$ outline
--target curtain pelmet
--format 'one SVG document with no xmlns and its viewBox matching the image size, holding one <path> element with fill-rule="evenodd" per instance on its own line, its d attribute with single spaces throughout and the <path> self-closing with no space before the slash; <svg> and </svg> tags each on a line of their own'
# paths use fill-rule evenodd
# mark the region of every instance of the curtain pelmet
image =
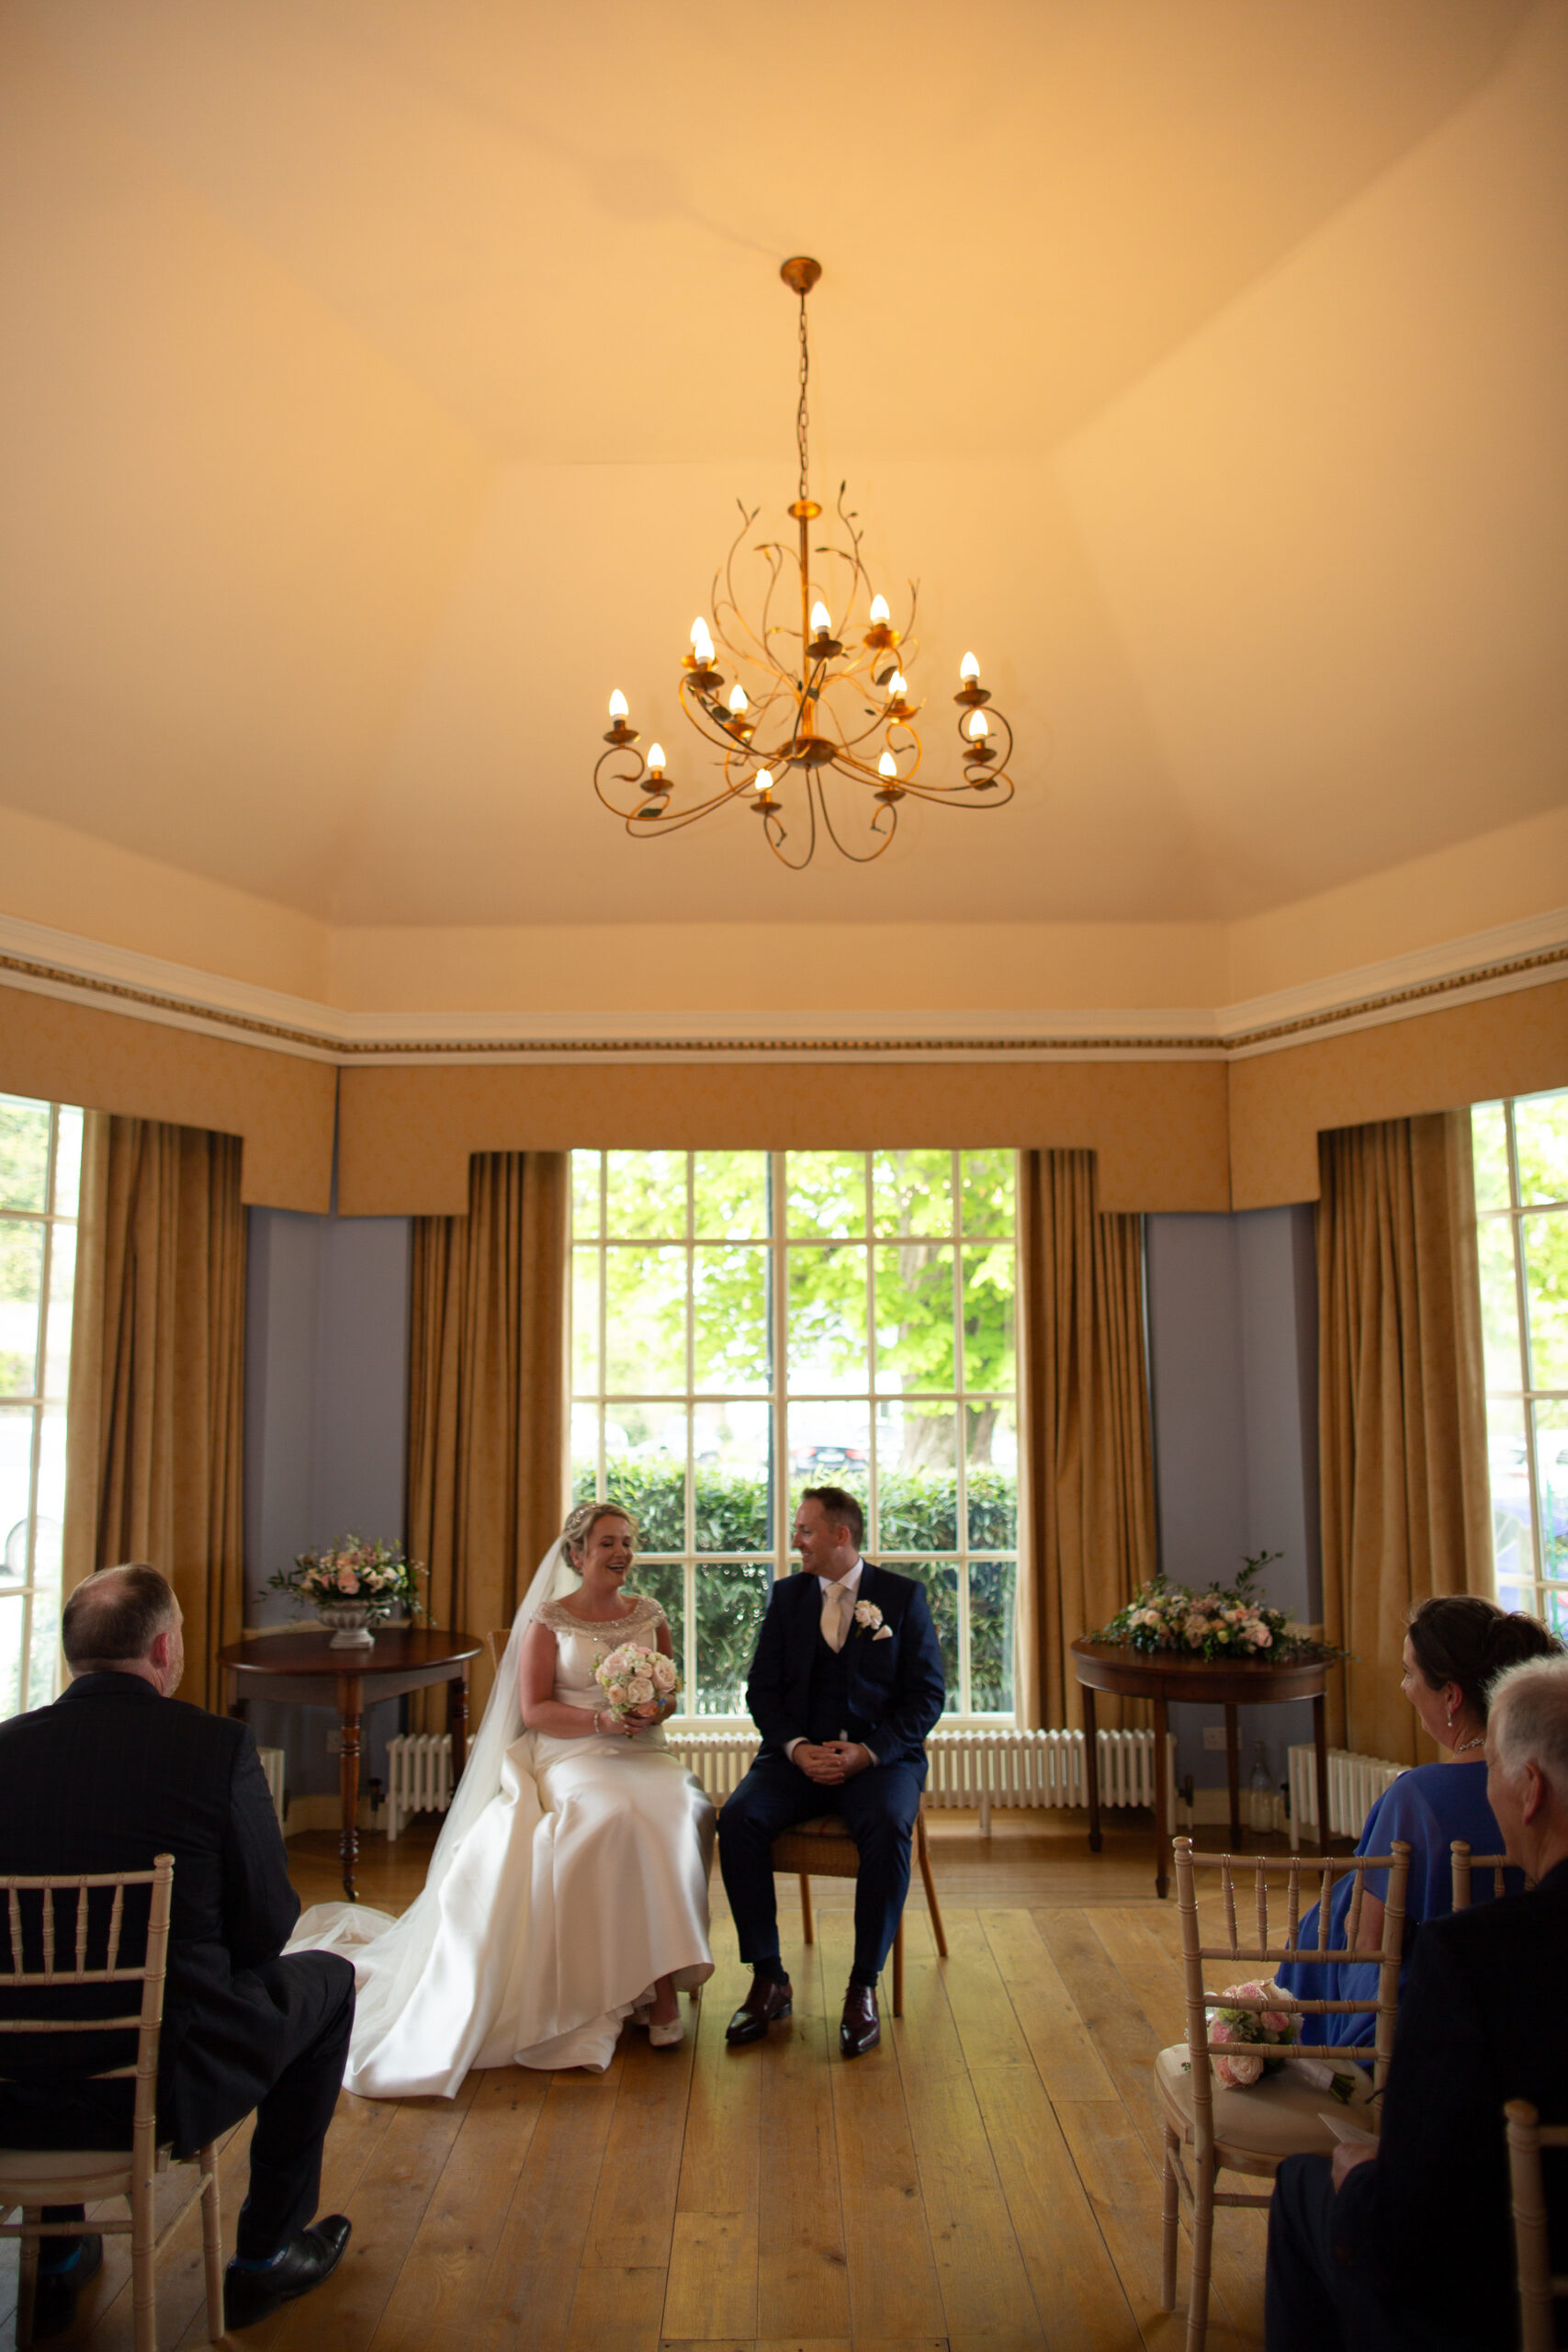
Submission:
<svg viewBox="0 0 1568 2352">
<path fill-rule="evenodd" d="M 1330 1689 L 1330 1737 L 1359 1750 L 1414 1763 L 1431 1754 L 1398 1687 L 1404 1632 L 1411 1606 L 1434 1594 L 1493 1590 L 1472 1168 L 1468 1112 L 1383 1122 L 1323 1135 L 1320 1140 L 1321 1196 L 1315 1215 L 1319 1295 L 1319 1392 L 1325 1621 L 1326 1638 L 1350 1650 L 1343 1700 Z"/>
<path fill-rule="evenodd" d="M 1100 1213 L 1092 1151 L 1024 1151 L 1020 1161 L 1021 1327 L 1023 1352 L 1025 1535 L 1021 1553 L 1019 1604 L 1019 1717 L 1024 1724 L 1075 1726 L 1082 1723 L 1081 1699 L 1067 1653 L 1071 1641 L 1105 1622 L 1156 1569 L 1156 1551 L 1151 1423 L 1145 1337 L 1142 1222 L 1136 1216 Z M 1113 1702 L 1101 1716 L 1115 1721 Z"/>
<path fill-rule="evenodd" d="M 182 1696 L 212 1708 L 222 1704 L 216 1651 L 242 1632 L 245 1214 L 241 1199 L 242 1141 L 205 1131 L 91 1112 L 85 1119 L 68 1426 L 65 1589 L 96 1568 L 141 1558 L 170 1577 L 184 1611 L 186 1662 Z"/>
</svg>

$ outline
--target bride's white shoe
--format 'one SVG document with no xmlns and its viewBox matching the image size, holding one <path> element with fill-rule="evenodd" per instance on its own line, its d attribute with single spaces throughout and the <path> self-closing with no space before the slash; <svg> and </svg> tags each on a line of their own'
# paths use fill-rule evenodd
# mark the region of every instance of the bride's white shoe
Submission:
<svg viewBox="0 0 1568 2352">
<path fill-rule="evenodd" d="M 648 2030 L 650 2048 L 666 2049 L 679 2046 L 683 2038 L 683 2024 L 679 2009 L 674 2017 L 669 2023 L 660 2023 L 650 2019 Z"/>
</svg>

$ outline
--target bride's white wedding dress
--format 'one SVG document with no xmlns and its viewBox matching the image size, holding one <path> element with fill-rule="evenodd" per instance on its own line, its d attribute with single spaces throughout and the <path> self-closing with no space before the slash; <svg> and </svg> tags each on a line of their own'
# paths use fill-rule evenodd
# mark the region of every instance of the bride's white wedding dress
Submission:
<svg viewBox="0 0 1568 2352">
<path fill-rule="evenodd" d="M 598 1657 L 625 1639 L 652 1646 L 664 1614 L 656 1601 L 637 1597 L 631 1613 L 609 1625 L 590 1625 L 549 1597 L 559 1548 L 547 1557 L 515 1623 L 486 1715 L 430 1867 L 424 1892 L 399 1920 L 353 1904 L 319 1906 L 303 1915 L 288 1950 L 334 1949 L 355 1963 L 359 1995 L 344 2087 L 364 2097 L 454 2096 L 470 2066 L 604 2067 L 630 2009 L 667 1973 L 684 1990 L 711 1974 L 707 1889 L 716 1821 L 712 1803 L 653 1727 L 634 1736 L 563 1738 L 522 1730 L 518 1679 L 522 1634 L 536 1615 L 549 1625 L 558 1645 L 554 1698 L 587 1709 L 604 1704 L 592 1673 Z"/>
</svg>

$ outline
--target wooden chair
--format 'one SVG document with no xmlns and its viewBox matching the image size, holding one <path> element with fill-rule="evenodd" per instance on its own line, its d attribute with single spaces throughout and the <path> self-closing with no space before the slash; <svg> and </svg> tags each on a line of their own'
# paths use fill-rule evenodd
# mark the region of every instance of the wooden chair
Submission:
<svg viewBox="0 0 1568 2352">
<path fill-rule="evenodd" d="M 774 1840 L 771 1854 L 775 1873 L 795 1873 L 799 1879 L 805 1940 L 809 1946 L 815 1939 L 809 1881 L 812 1874 L 853 1880 L 858 1876 L 859 1852 L 840 1816 L 826 1813 L 801 1822 Z M 926 1894 L 934 1937 L 941 1957 L 949 1956 L 944 1930 L 931 1867 L 922 1796 L 911 1836 Z M 900 1914 L 893 1951 L 893 2016 L 903 2015 L 904 1923 Z"/>
<path fill-rule="evenodd" d="M 1525 2100 L 1511 2100 L 1504 2108 L 1509 2155 L 1522 2352 L 1552 2352 L 1555 2337 L 1552 2305 L 1554 2299 L 1568 2299 L 1568 2278 L 1553 2275 L 1551 2265 L 1548 2209 L 1540 2163 L 1542 2148 L 1568 2150 L 1568 2126 L 1541 2127 L 1536 2108 Z"/>
<path fill-rule="evenodd" d="M 1290 2153 L 1331 2153 L 1336 2137 L 1320 2115 L 1336 2108 L 1332 2092 L 1314 2088 L 1293 2065 L 1245 2089 L 1220 2085 L 1212 2075 L 1207 2010 L 1218 2005 L 1218 1990 L 1204 1986 L 1204 1963 L 1224 1961 L 1235 1976 L 1239 1962 L 1275 1967 L 1288 1962 L 1344 1962 L 1354 1955 L 1367 1871 L 1389 1871 L 1381 1946 L 1359 1956 L 1379 1967 L 1375 1999 L 1335 2000 L 1283 1996 L 1272 2007 L 1311 2014 L 1376 2014 L 1375 2044 L 1314 2049 L 1308 2054 L 1342 2071 L 1368 2067 L 1372 2079 L 1359 2081 L 1348 2119 L 1375 2132 L 1377 2109 L 1367 2102 L 1382 2086 L 1393 2044 L 1410 1847 L 1395 1840 L 1391 1855 L 1325 1859 L 1195 1856 L 1190 1838 L 1174 1839 L 1187 2014 L 1187 2041 L 1159 2052 L 1155 2081 L 1164 2120 L 1163 2309 L 1175 2308 L 1179 2212 L 1186 2211 L 1193 2243 L 1186 2352 L 1203 2352 L 1215 2206 L 1267 2208 L 1271 2192 L 1218 2191 L 1215 2178 L 1223 2169 L 1269 2178 Z M 1356 1880 L 1342 1947 L 1305 1947 L 1299 1942 L 1303 1885 L 1318 1882 L 1319 1922 L 1326 1922 L 1334 1883 L 1348 1874 Z M 1214 1946 L 1202 1943 L 1198 1907 L 1197 1871 L 1214 1871 L 1224 1909 L 1225 1940 Z M 1282 1939 L 1270 1939 L 1269 1883 L 1282 1880 L 1289 1910 Z M 1244 1943 L 1238 1925 L 1236 1877 L 1251 1878 L 1251 1937 Z M 1191 2150 L 1190 2177 L 1182 2159 Z"/>
<path fill-rule="evenodd" d="M 155 2222 L 155 2177 L 172 2165 L 171 2148 L 157 2143 L 155 2107 L 174 1860 L 163 1853 L 150 1871 L 110 1875 L 5 1878 L 10 1968 L 0 1973 L 0 1987 L 35 1992 L 46 1988 L 125 1986 L 129 2015 L 0 2019 L 0 2034 L 100 2032 L 118 2028 L 137 2031 L 136 2060 L 80 2080 L 135 2079 L 130 2150 L 0 2151 L 0 2216 L 19 2209 L 22 2221 L 0 2224 L 0 2234 L 23 2240 L 17 2345 L 31 2345 L 40 2238 L 82 2234 L 82 2223 L 43 2222 L 41 2207 L 124 2197 L 130 2217 L 95 2216 L 92 2231 L 130 2236 L 135 2352 L 156 2352 L 155 2261 L 174 2229 L 197 2198 L 202 2201 L 208 2333 L 215 2344 L 223 2338 L 223 2267 L 215 2144 L 198 2151 L 197 2177 L 160 2232 Z M 123 1964 L 127 1888 L 151 1889 L 144 1957 L 139 1966 Z"/>
<path fill-rule="evenodd" d="M 1494 1873 L 1494 1895 L 1499 1899 L 1505 1894 L 1504 1870 L 1509 1866 L 1506 1853 L 1474 1855 L 1465 1840 L 1452 1840 L 1450 1844 L 1452 1880 L 1452 1907 L 1455 1912 L 1472 1907 L 1472 1874 L 1478 1870 L 1491 1869 Z"/>
</svg>

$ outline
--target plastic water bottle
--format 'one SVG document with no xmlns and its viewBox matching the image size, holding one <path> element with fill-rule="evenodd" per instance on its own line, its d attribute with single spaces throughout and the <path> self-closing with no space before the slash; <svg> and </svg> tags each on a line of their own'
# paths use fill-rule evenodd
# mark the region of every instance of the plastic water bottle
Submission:
<svg viewBox="0 0 1568 2352">
<path fill-rule="evenodd" d="M 1250 1828 L 1255 1832 L 1271 1831 L 1274 1826 L 1274 1796 L 1267 1765 L 1264 1743 L 1258 1741 L 1255 1747 L 1255 1759 L 1248 1781 L 1248 1817 Z"/>
</svg>

